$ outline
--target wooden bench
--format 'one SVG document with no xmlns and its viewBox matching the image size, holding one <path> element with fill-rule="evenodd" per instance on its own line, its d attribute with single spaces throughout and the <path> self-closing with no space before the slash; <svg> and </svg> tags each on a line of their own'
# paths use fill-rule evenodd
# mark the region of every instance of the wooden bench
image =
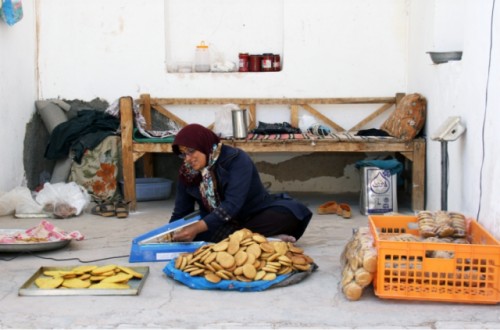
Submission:
<svg viewBox="0 0 500 330">
<path fill-rule="evenodd" d="M 383 113 L 395 107 L 404 94 L 399 93 L 392 97 L 325 98 L 153 98 L 148 94 L 141 95 L 137 102 L 147 123 L 147 129 L 151 128 L 153 110 L 175 122 L 182 127 L 189 124 L 167 108 L 171 106 L 219 106 L 232 103 L 249 110 L 252 119 L 257 118 L 257 112 L 260 106 L 271 105 L 287 106 L 290 113 L 289 124 L 298 128 L 300 108 L 304 110 L 338 132 L 345 132 L 349 138 L 343 139 L 289 139 L 285 140 L 239 139 L 223 140 L 223 143 L 240 148 L 250 153 L 315 153 L 319 152 L 332 153 L 352 152 L 367 153 L 400 153 L 411 165 L 411 176 L 410 183 L 412 209 L 417 210 L 424 209 L 425 164 L 426 160 L 426 142 L 424 138 L 416 138 L 410 141 L 405 141 L 394 138 L 353 138 L 355 132 L 361 129 Z M 130 97 L 122 97 L 119 101 L 121 133 L 123 172 L 123 189 L 124 199 L 130 202 L 130 210 L 136 210 L 135 162 L 142 157 L 144 161 L 144 173 L 146 177 L 153 177 L 153 162 L 151 157 L 153 153 L 172 153 L 172 143 L 150 143 L 138 142 L 133 139 L 134 119 L 133 105 L 135 101 Z M 345 129 L 317 109 L 321 105 L 340 105 L 364 104 L 370 104 L 378 106 L 375 110 L 349 129 Z M 249 124 L 249 129 L 254 128 L 256 124 L 254 119 Z M 210 124 L 208 128 L 213 128 L 214 124 Z"/>
</svg>

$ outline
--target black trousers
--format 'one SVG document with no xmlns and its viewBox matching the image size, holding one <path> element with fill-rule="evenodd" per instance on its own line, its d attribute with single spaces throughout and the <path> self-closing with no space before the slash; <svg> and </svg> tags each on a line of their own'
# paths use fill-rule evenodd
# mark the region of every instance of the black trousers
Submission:
<svg viewBox="0 0 500 330">
<path fill-rule="evenodd" d="M 295 217 L 294 214 L 284 207 L 271 207 L 244 220 L 236 220 L 230 221 L 223 225 L 213 232 L 205 232 L 197 236 L 194 240 L 200 240 L 214 242 L 218 242 L 226 238 L 236 231 L 244 228 L 248 229 L 255 233 L 258 233 L 267 237 L 283 234 L 289 235 L 294 237 L 298 240 L 302 236 L 308 223 L 304 223 Z"/>
</svg>

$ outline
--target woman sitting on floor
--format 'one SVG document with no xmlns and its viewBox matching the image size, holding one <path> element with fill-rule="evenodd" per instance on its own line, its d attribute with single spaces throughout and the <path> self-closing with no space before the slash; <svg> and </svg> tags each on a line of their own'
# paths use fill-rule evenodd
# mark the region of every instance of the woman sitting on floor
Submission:
<svg viewBox="0 0 500 330">
<path fill-rule="evenodd" d="M 209 129 L 197 124 L 190 124 L 179 131 L 172 145 L 173 152 L 184 160 L 179 172 L 174 210 L 170 222 L 178 220 L 193 212 L 197 203 L 201 214 L 202 220 L 185 227 L 174 234 L 173 241 L 198 241 L 219 242 L 237 230 L 245 228 L 268 237 L 276 237 L 286 241 L 294 242 L 302 236 L 312 216 L 312 211 L 286 194 L 269 194 L 263 185 L 256 167 L 247 153 L 240 149 L 221 144 L 219 137 Z"/>
</svg>

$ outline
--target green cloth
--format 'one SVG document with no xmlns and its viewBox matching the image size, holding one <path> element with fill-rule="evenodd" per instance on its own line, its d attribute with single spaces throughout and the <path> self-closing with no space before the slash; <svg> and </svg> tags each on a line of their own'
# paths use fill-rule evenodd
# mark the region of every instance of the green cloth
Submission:
<svg viewBox="0 0 500 330">
<path fill-rule="evenodd" d="M 152 138 L 146 137 L 141 134 L 137 128 L 134 128 L 133 139 L 134 141 L 144 143 L 173 143 L 175 136 L 170 136 L 163 138 Z"/>
</svg>

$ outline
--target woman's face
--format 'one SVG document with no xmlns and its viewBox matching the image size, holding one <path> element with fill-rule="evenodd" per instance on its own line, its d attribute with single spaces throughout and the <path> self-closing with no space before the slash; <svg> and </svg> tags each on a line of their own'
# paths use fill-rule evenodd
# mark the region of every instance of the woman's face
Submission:
<svg viewBox="0 0 500 330">
<path fill-rule="evenodd" d="M 195 170 L 198 171 L 202 169 L 206 166 L 207 162 L 207 158 L 205 154 L 197 150 L 183 146 L 179 146 L 180 155 L 179 156 Z"/>
</svg>

